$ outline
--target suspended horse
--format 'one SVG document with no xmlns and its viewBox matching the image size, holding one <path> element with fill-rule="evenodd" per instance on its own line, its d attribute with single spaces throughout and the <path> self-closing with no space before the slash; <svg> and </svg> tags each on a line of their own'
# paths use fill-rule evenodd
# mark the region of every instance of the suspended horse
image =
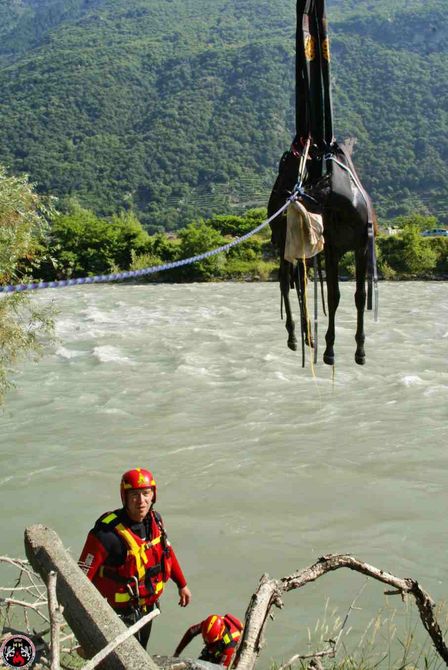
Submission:
<svg viewBox="0 0 448 670">
<path fill-rule="evenodd" d="M 364 312 L 367 298 L 367 308 L 372 310 L 372 296 L 375 289 L 375 305 L 377 305 L 377 283 L 374 240 L 376 229 L 376 219 L 370 198 L 363 187 L 354 167 L 350 150 L 336 143 L 333 132 L 332 107 L 330 84 L 330 53 L 324 0 L 297 0 L 296 58 L 296 134 L 289 151 L 285 152 L 280 161 L 278 174 L 268 204 L 268 213 L 270 217 L 290 199 L 289 211 L 295 200 L 303 204 L 308 211 L 322 216 L 328 311 L 328 326 L 326 334 L 326 347 L 323 357 L 325 364 L 334 365 L 335 315 L 340 299 L 338 280 L 339 260 L 348 251 L 353 251 L 355 256 L 356 274 L 355 302 L 357 311 L 356 345 L 355 362 L 365 364 Z M 298 348 L 289 294 L 291 288 L 295 289 L 299 298 L 302 348 L 302 365 L 304 365 L 304 344 L 315 347 L 315 357 L 317 352 L 317 319 L 315 315 L 314 342 L 312 337 L 305 295 L 306 281 L 306 261 L 299 259 L 295 262 L 284 259 L 287 234 L 287 215 L 283 212 L 271 222 L 272 240 L 280 256 L 279 278 L 282 301 L 285 307 L 289 347 L 294 350 Z M 315 261 L 315 277 L 318 268 Z M 366 293 L 366 277 L 369 281 Z"/>
</svg>

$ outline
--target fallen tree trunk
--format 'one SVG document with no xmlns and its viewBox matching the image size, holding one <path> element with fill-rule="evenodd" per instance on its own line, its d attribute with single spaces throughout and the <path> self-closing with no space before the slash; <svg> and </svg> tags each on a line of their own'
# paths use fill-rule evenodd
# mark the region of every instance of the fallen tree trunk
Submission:
<svg viewBox="0 0 448 670">
<path fill-rule="evenodd" d="M 49 573 L 54 570 L 57 574 L 57 598 L 64 608 L 64 617 L 80 643 L 89 656 L 95 655 L 122 633 L 126 632 L 126 627 L 92 583 L 86 577 L 77 564 L 64 548 L 57 534 L 43 525 L 35 525 L 25 529 L 25 546 L 26 554 L 34 570 L 47 582 Z M 106 661 L 108 670 L 158 670 L 157 666 L 135 638 L 131 636 L 110 653 Z"/>
<path fill-rule="evenodd" d="M 217 665 L 203 660 L 187 658 L 183 658 L 168 656 L 154 655 L 153 659 L 161 670 L 217 670 Z"/>
<path fill-rule="evenodd" d="M 442 632 L 434 614 L 435 604 L 429 595 L 419 585 L 417 581 L 410 578 L 398 578 L 387 572 L 380 570 L 349 555 L 330 555 L 322 557 L 312 566 L 296 572 L 289 576 L 278 579 L 269 579 L 268 575 L 263 575 L 246 611 L 245 627 L 233 666 L 238 665 L 238 670 L 253 670 L 262 647 L 264 631 L 272 606 L 283 608 L 282 594 L 291 590 L 303 587 L 307 583 L 312 582 L 328 572 L 343 568 L 347 568 L 361 573 L 393 587 L 394 591 L 386 591 L 386 595 L 409 594 L 414 597 L 423 625 L 429 634 L 436 650 L 448 666 L 448 648 L 444 640 Z"/>
</svg>

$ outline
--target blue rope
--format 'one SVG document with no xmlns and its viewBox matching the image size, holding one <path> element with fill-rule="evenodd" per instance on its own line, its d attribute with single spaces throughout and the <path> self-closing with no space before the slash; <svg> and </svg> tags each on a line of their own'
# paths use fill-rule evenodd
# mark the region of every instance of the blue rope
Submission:
<svg viewBox="0 0 448 670">
<path fill-rule="evenodd" d="M 189 258 L 171 262 L 135 271 L 127 271 L 118 273 L 106 274 L 80 278 L 54 281 L 0 286 L 0 293 L 9 293 L 52 288 L 59 288 L 85 284 L 102 283 L 120 280 L 140 277 L 191 264 L 225 251 L 245 241 L 258 232 L 284 211 L 292 200 L 297 196 L 293 193 L 283 206 L 270 217 L 254 229 L 246 234 L 220 247 Z"/>
</svg>

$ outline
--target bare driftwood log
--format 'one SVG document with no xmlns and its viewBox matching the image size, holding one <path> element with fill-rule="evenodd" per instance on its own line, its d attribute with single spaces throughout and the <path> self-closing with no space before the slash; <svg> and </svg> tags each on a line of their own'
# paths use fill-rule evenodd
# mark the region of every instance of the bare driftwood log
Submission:
<svg viewBox="0 0 448 670">
<path fill-rule="evenodd" d="M 63 546 L 57 534 L 43 525 L 35 525 L 25 529 L 25 550 L 32 567 L 39 573 L 45 582 L 51 570 L 57 572 L 57 598 L 64 608 L 64 616 L 82 646 L 89 656 L 95 655 L 122 633 L 126 632 L 126 627 L 99 592 L 87 578 Z M 107 657 L 107 670 L 157 670 L 157 666 L 135 638 L 131 635 Z"/>
<path fill-rule="evenodd" d="M 156 607 L 153 611 L 147 614 L 138 621 L 128 628 L 99 652 L 83 666 L 82 670 L 93 670 L 118 646 L 161 613 Z"/>
<path fill-rule="evenodd" d="M 326 573 L 342 568 L 347 568 L 362 573 L 394 588 L 393 592 L 387 591 L 386 594 L 409 594 L 414 597 L 423 625 L 429 634 L 436 650 L 448 666 L 448 648 L 444 640 L 443 635 L 434 613 L 435 605 L 430 596 L 419 585 L 417 581 L 410 578 L 398 578 L 387 572 L 380 570 L 349 555 L 329 555 L 322 557 L 312 566 L 296 572 L 289 576 L 278 579 L 271 579 L 266 575 L 262 576 L 257 591 L 252 597 L 246 612 L 245 626 L 234 664 L 238 666 L 238 670 L 253 670 L 259 654 L 263 645 L 264 631 L 272 606 L 283 607 L 282 598 L 283 593 L 302 587 L 306 584 L 314 581 Z"/>
<path fill-rule="evenodd" d="M 53 571 L 48 574 L 47 590 L 48 588 L 48 603 L 50 619 L 51 649 L 51 670 L 59 670 L 60 666 L 60 632 L 63 621 L 62 613 L 63 609 L 58 603 L 56 593 L 57 574 Z"/>
<path fill-rule="evenodd" d="M 154 655 L 153 659 L 157 664 L 161 670 L 217 670 L 217 665 L 200 659 L 182 658 L 168 656 Z"/>
<path fill-rule="evenodd" d="M 7 564 L 17 569 L 19 573 L 16 583 L 13 587 L 0 587 L 0 592 L 9 592 L 9 596 L 6 597 L 0 596 L 0 608 L 5 608 L 4 619 L 4 628 L 9 617 L 9 611 L 15 606 L 23 608 L 24 618 L 28 622 L 28 609 L 34 610 L 48 624 L 50 619 L 40 610 L 47 608 L 47 600 L 45 594 L 45 588 L 43 584 L 39 582 L 39 578 L 37 574 L 33 573 L 29 565 L 28 561 L 21 559 L 16 559 L 5 556 L 0 556 L 0 564 Z M 31 598 L 31 601 L 22 599 L 27 596 Z M 20 591 L 19 598 L 15 595 Z"/>
</svg>

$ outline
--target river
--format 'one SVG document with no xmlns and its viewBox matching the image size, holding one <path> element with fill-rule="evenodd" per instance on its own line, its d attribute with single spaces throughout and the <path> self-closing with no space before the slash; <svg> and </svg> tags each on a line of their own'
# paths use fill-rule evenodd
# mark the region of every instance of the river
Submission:
<svg viewBox="0 0 448 670">
<path fill-rule="evenodd" d="M 335 371 L 321 362 L 325 319 L 321 316 L 319 361 L 314 371 L 286 347 L 286 331 L 279 317 L 279 293 L 277 284 L 106 285 L 38 292 L 33 299 L 40 303 L 55 302 L 57 340 L 38 363 L 25 363 L 16 374 L 16 389 L 9 395 L 1 417 L 1 476 L 2 554 L 23 556 L 23 528 L 38 521 L 52 527 L 77 559 L 88 530 L 98 515 L 119 505 L 119 477 L 124 470 L 138 465 L 152 469 L 158 484 L 158 505 L 194 596 L 190 608 L 178 609 L 174 587 L 163 598 L 163 614 L 155 624 L 151 651 L 169 654 L 187 626 L 214 612 L 232 612 L 241 618 L 263 572 L 278 578 L 311 564 L 324 553 L 350 553 L 399 577 L 414 576 L 437 601 L 447 597 L 446 564 L 447 485 L 448 293 L 445 282 L 381 283 L 379 322 L 366 314 L 366 366 L 355 365 L 353 283 L 344 283 L 337 318 Z M 380 606 L 388 619 L 396 607 L 398 620 L 408 618 L 399 598 L 385 599 L 380 585 L 357 575 L 339 571 L 285 597 L 285 607 L 269 625 L 263 664 L 309 650 L 307 627 L 321 627 L 327 596 L 342 618 L 363 586 L 346 640 L 355 642 Z"/>
</svg>

